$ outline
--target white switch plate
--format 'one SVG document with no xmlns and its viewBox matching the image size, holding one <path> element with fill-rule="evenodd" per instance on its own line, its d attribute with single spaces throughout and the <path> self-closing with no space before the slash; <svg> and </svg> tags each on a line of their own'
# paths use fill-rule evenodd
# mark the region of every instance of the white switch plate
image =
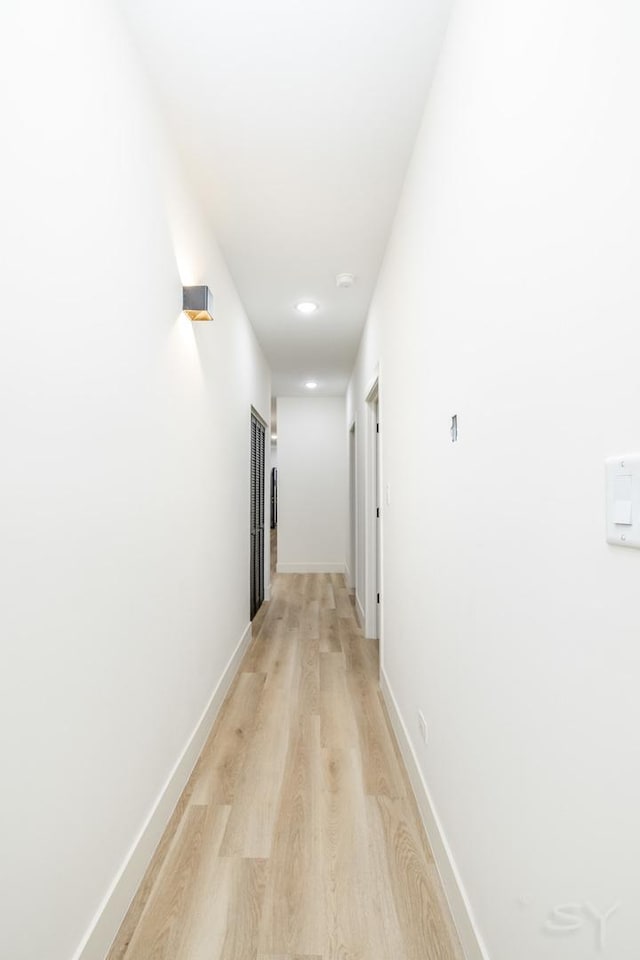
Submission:
<svg viewBox="0 0 640 960">
<path fill-rule="evenodd" d="M 606 475 L 607 542 L 618 546 L 640 548 L 640 455 L 634 454 L 608 458 L 605 462 Z"/>
</svg>

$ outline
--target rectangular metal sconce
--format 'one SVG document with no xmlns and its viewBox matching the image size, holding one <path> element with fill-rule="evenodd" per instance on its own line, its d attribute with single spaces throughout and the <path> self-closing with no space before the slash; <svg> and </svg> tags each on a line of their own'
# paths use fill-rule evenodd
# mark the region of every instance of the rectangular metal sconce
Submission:
<svg viewBox="0 0 640 960">
<path fill-rule="evenodd" d="M 203 285 L 183 287 L 183 312 L 193 321 L 209 321 L 213 320 L 212 309 L 212 297 L 210 289 Z"/>
</svg>

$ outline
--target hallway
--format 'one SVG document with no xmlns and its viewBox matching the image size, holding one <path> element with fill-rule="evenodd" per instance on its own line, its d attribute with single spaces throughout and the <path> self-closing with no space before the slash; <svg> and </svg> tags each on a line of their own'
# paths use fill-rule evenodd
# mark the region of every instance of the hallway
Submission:
<svg viewBox="0 0 640 960">
<path fill-rule="evenodd" d="M 461 954 L 441 895 L 438 877 L 378 691 L 378 644 L 362 637 L 342 575 L 303 574 L 275 576 L 272 601 L 264 604 L 253 624 L 253 640 L 212 733 L 109 956 L 109 960 L 330 960 L 460 960 Z"/>
<path fill-rule="evenodd" d="M 3 795 L 1 960 L 605 960 L 640 960 L 636 865 L 640 860 L 640 376 L 640 3 L 513 0 L 324 0 L 320 3 L 201 0 L 35 0 L 5 4 L 0 61 L 4 131 L 0 281 L 0 584 Z M 277 554 L 269 564 L 271 477 L 277 482 Z"/>
</svg>

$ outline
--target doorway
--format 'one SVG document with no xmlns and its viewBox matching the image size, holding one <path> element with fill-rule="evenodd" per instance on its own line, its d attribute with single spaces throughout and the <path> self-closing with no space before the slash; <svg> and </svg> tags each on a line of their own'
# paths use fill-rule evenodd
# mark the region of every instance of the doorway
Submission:
<svg viewBox="0 0 640 960">
<path fill-rule="evenodd" d="M 251 415 L 250 520 L 250 618 L 252 621 L 264 600 L 265 531 L 265 425 L 253 411 Z"/>
<path fill-rule="evenodd" d="M 278 490 L 277 467 L 273 466 L 271 470 L 271 530 L 276 530 L 277 526 L 278 496 Z"/>
<path fill-rule="evenodd" d="M 357 468 L 356 445 L 356 425 L 355 420 L 349 429 L 349 551 L 348 588 L 353 591 L 357 591 L 357 567 L 358 563 L 357 552 L 357 483 L 356 472 Z"/>
<path fill-rule="evenodd" d="M 365 460 L 365 510 L 366 514 L 365 533 L 365 634 L 368 638 L 381 640 L 383 628 L 382 621 L 382 517 L 381 490 L 381 444 L 379 414 L 379 389 L 377 378 L 366 397 L 367 421 L 367 430 Z"/>
</svg>

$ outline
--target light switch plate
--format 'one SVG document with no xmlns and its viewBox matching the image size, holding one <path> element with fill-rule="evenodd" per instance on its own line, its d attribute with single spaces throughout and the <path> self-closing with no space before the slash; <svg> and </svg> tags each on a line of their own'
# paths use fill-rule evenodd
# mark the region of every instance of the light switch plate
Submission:
<svg viewBox="0 0 640 960">
<path fill-rule="evenodd" d="M 613 520 L 616 525 L 632 525 L 633 521 L 633 504 L 631 500 L 616 500 L 614 503 L 614 515 Z"/>
<path fill-rule="evenodd" d="M 605 462 L 606 475 L 607 542 L 618 546 L 640 548 L 640 455 L 634 454 L 608 458 Z"/>
</svg>

